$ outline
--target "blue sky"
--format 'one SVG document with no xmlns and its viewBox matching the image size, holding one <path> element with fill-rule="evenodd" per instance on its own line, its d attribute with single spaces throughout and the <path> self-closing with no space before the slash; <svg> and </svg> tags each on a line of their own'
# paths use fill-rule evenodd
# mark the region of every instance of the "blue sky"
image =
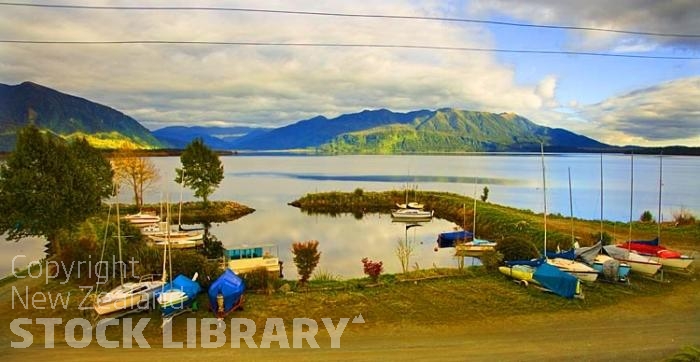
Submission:
<svg viewBox="0 0 700 362">
<path fill-rule="evenodd" d="M 2 43 L 0 47 L 0 83 L 15 84 L 29 80 L 117 108 L 153 130 L 170 125 L 243 125 L 278 126 L 319 115 L 333 117 L 366 109 L 388 108 L 397 111 L 450 107 L 493 112 L 516 112 L 541 125 L 564 128 L 613 144 L 700 146 L 700 60 L 660 60 L 561 55 L 517 54 L 411 49 L 159 44 L 103 45 L 14 44 Z M 425 45 L 455 47 L 576 51 L 626 54 L 700 57 L 700 37 L 660 37 L 584 31 L 542 29 L 426 20 L 354 18 L 224 11 L 154 11 L 65 9 L 0 6 L 0 33 L 4 39 L 41 40 L 152 40 Z M 511 1 L 502 0 L 442 1 L 254 1 L 114 1 L 74 2 L 74 4 L 104 5 L 199 6 L 462 18 L 684 34 L 700 33 L 700 7 L 692 0 L 664 1 L 640 0 L 601 1 L 547 0 Z"/>
</svg>

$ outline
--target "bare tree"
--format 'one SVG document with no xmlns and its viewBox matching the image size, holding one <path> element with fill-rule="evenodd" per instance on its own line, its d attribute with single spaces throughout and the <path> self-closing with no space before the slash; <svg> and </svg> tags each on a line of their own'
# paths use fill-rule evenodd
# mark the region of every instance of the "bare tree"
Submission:
<svg viewBox="0 0 700 362">
<path fill-rule="evenodd" d="M 144 192 L 152 186 L 154 182 L 158 180 L 160 176 L 158 170 L 152 161 L 145 157 L 138 155 L 132 146 L 125 144 L 119 150 L 117 154 L 112 160 L 112 164 L 115 171 L 116 184 L 127 184 L 132 188 L 135 203 L 139 209 L 143 207 L 143 198 Z"/>
</svg>

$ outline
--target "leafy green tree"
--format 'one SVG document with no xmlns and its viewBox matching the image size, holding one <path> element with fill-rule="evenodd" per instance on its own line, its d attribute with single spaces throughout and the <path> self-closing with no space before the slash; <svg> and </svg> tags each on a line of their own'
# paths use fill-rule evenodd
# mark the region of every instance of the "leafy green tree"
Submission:
<svg viewBox="0 0 700 362">
<path fill-rule="evenodd" d="M 197 138 L 186 147 L 181 156 L 181 162 L 183 167 L 175 170 L 177 174 L 175 181 L 180 184 L 181 183 L 195 191 L 195 196 L 203 199 L 204 204 L 208 204 L 208 198 L 218 186 L 224 177 L 224 170 L 218 155 L 204 144 L 201 138 Z"/>
<path fill-rule="evenodd" d="M 109 162 L 83 139 L 78 140 L 71 144 L 50 134 L 44 134 L 34 126 L 28 126 L 18 132 L 16 148 L 8 157 L 5 163 L 0 166 L 0 233 L 7 233 L 7 240 L 17 240 L 29 236 L 43 236 L 49 239 L 51 252 L 59 254 L 58 236 L 61 231 L 74 231 L 79 224 L 99 211 L 102 200 L 111 194 L 113 173 Z"/>
<path fill-rule="evenodd" d="M 489 189 L 486 185 L 483 189 L 482 194 L 480 197 L 480 198 L 482 201 L 483 202 L 487 202 L 489 194 Z"/>
</svg>

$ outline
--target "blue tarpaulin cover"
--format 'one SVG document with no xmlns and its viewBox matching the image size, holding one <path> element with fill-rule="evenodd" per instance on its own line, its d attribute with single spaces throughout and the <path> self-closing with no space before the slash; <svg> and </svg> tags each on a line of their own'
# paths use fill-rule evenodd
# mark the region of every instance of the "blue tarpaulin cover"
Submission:
<svg viewBox="0 0 700 362">
<path fill-rule="evenodd" d="M 568 298 L 573 298 L 577 291 L 579 282 L 577 278 L 567 273 L 560 270 L 556 267 L 544 262 L 536 268 L 533 278 L 544 287 L 556 294 Z"/>
<path fill-rule="evenodd" d="M 245 291 L 245 282 L 230 269 L 226 269 L 223 274 L 218 277 L 210 286 L 208 290 L 209 301 L 212 311 L 225 314 L 231 311 L 237 303 Z M 217 301 L 217 297 L 220 293 L 224 299 L 224 310 L 219 310 Z"/>
<path fill-rule="evenodd" d="M 574 260 L 576 256 L 575 251 L 574 249 L 569 249 L 569 250 L 561 252 L 555 253 L 557 252 L 551 252 L 547 251 L 546 254 L 547 258 L 553 259 L 554 258 L 561 258 L 570 260 Z"/>
<path fill-rule="evenodd" d="M 439 234 L 437 241 L 439 249 L 440 248 L 454 247 L 456 242 L 461 240 L 465 240 L 473 238 L 473 233 L 465 230 L 460 231 L 448 232 Z"/>
</svg>

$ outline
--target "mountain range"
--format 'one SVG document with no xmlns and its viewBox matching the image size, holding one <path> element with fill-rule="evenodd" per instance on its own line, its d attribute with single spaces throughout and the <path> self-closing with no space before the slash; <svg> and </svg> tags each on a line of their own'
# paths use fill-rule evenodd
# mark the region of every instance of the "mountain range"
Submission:
<svg viewBox="0 0 700 362">
<path fill-rule="evenodd" d="M 47 130 L 67 139 L 75 137 L 86 137 L 91 144 L 103 148 L 116 148 L 126 141 L 136 147 L 148 149 L 162 148 L 167 146 L 151 134 L 149 130 L 134 119 L 112 108 L 78 97 L 66 94 L 32 82 L 25 82 L 17 85 L 10 85 L 0 84 L 0 150 L 7 151 L 13 149 L 17 130 L 29 124 L 33 124 L 42 129 Z"/>
<path fill-rule="evenodd" d="M 66 138 L 84 136 L 96 147 L 114 149 L 126 142 L 142 149 L 183 148 L 195 138 L 202 138 L 209 147 L 221 150 L 250 150 L 254 151 L 291 150 L 334 154 L 385 153 L 518 152 L 539 151 L 541 142 L 549 152 L 620 152 L 632 148 L 637 152 L 643 148 L 612 146 L 564 129 L 541 126 L 517 114 L 480 112 L 447 108 L 435 110 L 420 110 L 402 113 L 383 109 L 346 114 L 330 119 L 323 116 L 318 116 L 275 129 L 255 127 L 194 127 L 170 126 L 151 132 L 134 119 L 112 108 L 78 97 L 66 94 L 32 82 L 25 82 L 18 85 L 0 85 L 0 151 L 13 150 L 17 128 L 32 124 Z M 700 148 L 672 147 L 664 149 L 664 153 L 699 154 Z M 658 152 L 659 148 L 646 151 Z"/>
</svg>

